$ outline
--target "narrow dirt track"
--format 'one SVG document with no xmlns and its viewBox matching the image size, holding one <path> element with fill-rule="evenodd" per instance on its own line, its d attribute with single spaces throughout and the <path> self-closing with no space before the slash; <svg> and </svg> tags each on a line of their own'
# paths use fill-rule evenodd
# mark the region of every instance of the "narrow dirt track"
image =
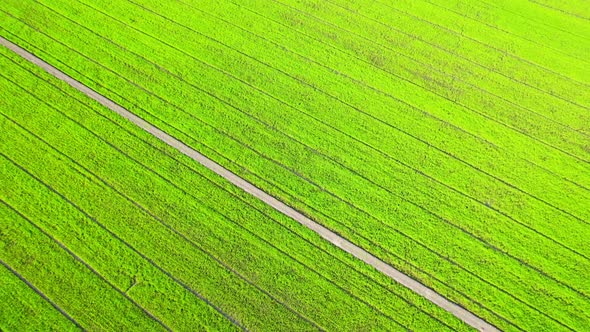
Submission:
<svg viewBox="0 0 590 332">
<path fill-rule="evenodd" d="M 460 306 L 450 301 L 436 292 L 374 256 L 368 252 L 281 202 L 225 168 L 196 151 L 105 97 L 101 95 L 30 53 L 0 36 L 0 44 L 6 47 L 32 63 L 40 67 L 55 77 L 63 81 L 148 132 L 157 138 L 221 176 L 238 187 L 320 235 L 321 237 L 371 266 L 440 307 L 449 312 L 469 325 L 480 331 L 498 331 L 498 329 Z"/>
</svg>

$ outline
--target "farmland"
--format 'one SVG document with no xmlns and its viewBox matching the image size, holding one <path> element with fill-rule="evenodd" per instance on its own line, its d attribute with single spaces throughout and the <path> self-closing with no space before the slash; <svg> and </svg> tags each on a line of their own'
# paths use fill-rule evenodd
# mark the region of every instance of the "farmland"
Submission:
<svg viewBox="0 0 590 332">
<path fill-rule="evenodd" d="M 265 191 L 500 329 L 537 331 L 586 330 L 590 324 L 590 64 L 590 23 L 582 2 L 524 2 L 292 0 L 263 1 L 127 0 L 4 0 L 0 8 L 0 36 L 23 48 Z M 44 318 L 37 323 L 66 328 L 194 330 L 196 322 L 211 330 L 425 330 L 468 330 L 462 321 L 321 239 L 317 234 L 235 187 L 202 166 L 4 48 L 0 62 L 2 184 L 1 281 L 12 286 L 0 296 L 21 298 L 0 315 L 0 323 L 17 330 L 29 310 Z"/>
<path fill-rule="evenodd" d="M 92 103 L 56 80 L 46 82 L 48 75 L 3 50 L 2 92 L 14 98 L 2 108 L 2 150 L 3 188 L 2 215 L 7 222 L 2 235 L 3 242 L 10 243 L 2 251 L 1 260 L 51 299 L 83 327 L 153 329 L 158 327 L 145 313 L 152 315 L 169 328 L 188 330 L 197 321 L 214 330 L 232 330 L 232 324 L 220 312 L 248 327 L 267 330 L 277 326 L 289 326 L 294 329 L 310 329 L 318 320 L 324 328 L 357 329 L 369 316 L 376 329 L 391 326 L 428 329 L 465 328 L 457 319 L 319 240 L 314 234 L 247 195 L 240 193 L 206 170 L 139 129 L 118 119 L 107 110 Z M 353 308 L 356 313 L 342 317 L 331 317 L 343 307 Z M 95 301 L 101 296 L 104 309 L 80 301 Z M 82 291 L 89 293 L 79 300 L 75 297 Z M 91 288 L 104 293 L 91 294 Z M 26 295 L 32 301 L 39 295 Z M 10 282 L 20 284 L 13 275 Z"/>
</svg>

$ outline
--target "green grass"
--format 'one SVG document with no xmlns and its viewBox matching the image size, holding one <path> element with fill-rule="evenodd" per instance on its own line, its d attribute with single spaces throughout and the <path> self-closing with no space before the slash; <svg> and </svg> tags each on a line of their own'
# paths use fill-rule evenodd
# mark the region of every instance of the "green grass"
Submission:
<svg viewBox="0 0 590 332">
<path fill-rule="evenodd" d="M 155 324 L 145 313 L 132 322 L 133 315 L 118 316 L 122 311 L 119 307 L 106 308 L 89 306 L 82 301 L 97 301 L 100 297 L 92 292 L 78 301 L 71 298 L 90 288 L 102 286 L 111 291 L 113 299 L 101 298 L 103 305 L 122 303 L 138 312 L 141 307 L 173 330 L 233 330 L 235 326 L 197 296 L 201 296 L 246 328 L 256 330 L 310 330 L 317 324 L 328 330 L 403 330 L 468 330 L 465 325 L 444 311 L 323 241 L 314 233 L 231 186 L 182 155 L 42 72 L 37 68 L 3 49 L 0 61 L 4 70 L 0 75 L 2 95 L 1 151 L 3 219 L 8 221 L 6 231 L 1 234 L 3 243 L 15 243 L 1 248 L 0 257 L 55 302 L 84 328 L 153 330 L 140 324 Z M 45 274 L 60 278 L 79 270 L 78 284 L 58 279 L 44 279 Z M 45 269 L 36 273 L 34 267 L 23 261 L 30 257 Z M 31 233 L 34 241 L 18 234 Z M 82 261 L 93 269 L 84 268 Z"/>
<path fill-rule="evenodd" d="M 511 12 L 521 8 L 525 19 L 497 22 L 505 32 L 475 21 L 496 22 L 492 17 L 479 17 L 477 8 L 435 2 L 461 12 L 462 16 L 423 1 L 382 2 L 366 1 L 246 1 L 221 3 L 214 1 L 79 1 L 67 0 L 27 2 L 8 0 L 0 12 L 4 29 L 1 34 L 269 192 L 501 328 L 535 330 L 585 329 L 590 318 L 590 251 L 586 241 L 590 235 L 590 131 L 588 69 L 581 58 L 589 47 L 588 40 L 562 31 L 576 26 L 583 35 L 585 25 L 559 12 L 528 3 L 505 5 Z M 191 215 L 184 202 L 166 197 L 142 196 L 140 188 L 154 188 L 151 192 L 162 192 L 163 187 L 122 178 L 121 188 L 137 188 L 133 199 L 177 220 Z M 529 31 L 531 12 L 547 15 L 542 21 L 562 29 L 548 28 L 541 37 Z M 131 167 L 105 169 L 104 177 L 130 171 Z M 249 260 L 224 253 L 249 270 Z M 261 284 L 276 287 L 271 280 L 261 279 Z M 319 323 L 330 316 L 314 316 Z M 89 169 L 100 168 L 90 160 Z M 555 40 L 569 44 L 562 48 Z"/>
</svg>

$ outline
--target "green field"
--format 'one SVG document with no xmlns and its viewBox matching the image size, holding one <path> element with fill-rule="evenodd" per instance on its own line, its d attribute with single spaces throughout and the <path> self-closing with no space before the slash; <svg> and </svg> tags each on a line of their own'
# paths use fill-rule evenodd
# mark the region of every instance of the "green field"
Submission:
<svg viewBox="0 0 590 332">
<path fill-rule="evenodd" d="M 0 34 L 291 206 L 503 330 L 553 331 L 590 329 L 590 22 L 590 7 L 582 1 L 464 1 L 272 0 L 217 1 L 205 0 L 4 0 L 0 7 Z M 465 330 L 468 325 L 321 239 L 318 235 L 222 180 L 213 173 L 3 48 L 0 60 L 0 142 L 2 189 L 0 252 L 3 267 L 1 297 L 20 299 L 0 312 L 0 329 L 19 330 L 32 314 L 39 317 L 39 328 L 129 329 L 218 330 L 242 328 L 249 330 Z"/>
<path fill-rule="evenodd" d="M 197 322 L 212 330 L 233 330 L 232 320 L 246 328 L 266 330 L 281 328 L 305 330 L 315 327 L 346 330 L 395 328 L 426 329 L 467 329 L 457 319 L 319 239 L 315 234 L 251 197 L 238 191 L 203 167 L 126 122 L 61 82 L 4 49 L 0 61 L 5 71 L 1 73 L 2 103 L 2 217 L 3 223 L 1 260 L 85 328 L 142 330 L 160 328 L 150 315 L 172 329 L 191 330 Z M 18 311 L 46 311 L 47 304 L 6 269 L 1 275 L 8 283 L 20 286 L 9 292 L 23 295 L 22 301 L 29 309 L 8 306 L 3 313 L 18 327 Z M 337 313 L 349 310 L 353 311 L 343 317 Z"/>
</svg>

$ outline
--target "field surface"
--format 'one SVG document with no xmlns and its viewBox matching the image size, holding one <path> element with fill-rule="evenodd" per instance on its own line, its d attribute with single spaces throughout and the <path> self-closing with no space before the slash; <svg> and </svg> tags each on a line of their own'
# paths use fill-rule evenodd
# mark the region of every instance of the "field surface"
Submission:
<svg viewBox="0 0 590 332">
<path fill-rule="evenodd" d="M 0 6 L 0 35 L 32 53 L 282 201 L 499 328 L 508 331 L 586 331 L 590 324 L 590 7 L 582 1 L 481 1 L 255 0 L 233 1 L 189 0 L 4 0 Z M 311 231 L 236 188 L 203 167 L 10 52 L 2 48 L 0 82 L 1 204 L 0 265 L 1 297 L 19 299 L 0 311 L 0 327 L 17 330 L 32 314 L 43 318 L 35 323 L 60 329 L 155 329 L 192 330 L 196 328 L 266 330 L 467 330 L 468 325 L 331 245 Z"/>
</svg>

